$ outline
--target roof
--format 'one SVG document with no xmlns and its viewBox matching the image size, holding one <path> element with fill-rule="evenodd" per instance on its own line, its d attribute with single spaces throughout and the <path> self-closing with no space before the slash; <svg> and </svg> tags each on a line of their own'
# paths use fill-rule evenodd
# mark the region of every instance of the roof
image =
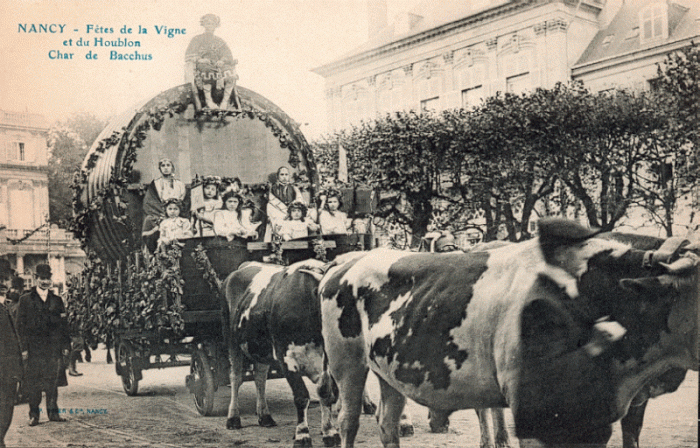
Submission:
<svg viewBox="0 0 700 448">
<path fill-rule="evenodd" d="M 658 0 L 635 0 L 624 2 L 620 9 L 607 28 L 598 32 L 575 65 L 579 66 L 656 47 L 661 43 L 667 44 L 698 36 L 700 28 L 700 3 L 696 0 L 674 0 L 668 2 L 668 38 L 662 41 L 656 39 L 642 43 L 639 35 L 640 31 L 640 13 L 646 6 L 656 3 L 662 3 Z"/>
<path fill-rule="evenodd" d="M 368 57 L 408 45 L 415 41 L 422 41 L 463 26 L 488 19 L 542 0 L 503 0 L 481 1 L 449 0 L 423 0 L 409 12 L 399 15 L 394 22 L 372 37 L 365 43 L 332 62 L 311 70 L 325 76 L 339 66 L 343 66 L 357 59 L 364 59 Z"/>
</svg>

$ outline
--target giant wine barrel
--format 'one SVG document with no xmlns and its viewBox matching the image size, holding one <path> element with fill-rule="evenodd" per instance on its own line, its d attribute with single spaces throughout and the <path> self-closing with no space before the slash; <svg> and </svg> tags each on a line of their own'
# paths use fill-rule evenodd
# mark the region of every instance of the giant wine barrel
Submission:
<svg viewBox="0 0 700 448">
<path fill-rule="evenodd" d="M 288 166 L 297 180 L 308 185 L 304 193 L 311 196 L 318 181 L 316 170 L 308 143 L 295 122 L 277 106 L 257 93 L 237 86 L 241 104 L 240 110 L 226 111 L 196 111 L 191 85 L 185 84 L 163 92 L 111 121 L 99 136 L 87 155 L 75 185 L 74 218 L 73 229 L 84 244 L 104 260 L 120 260 L 141 246 L 142 206 L 145 189 L 159 175 L 158 161 L 164 157 L 174 161 L 176 178 L 189 186 L 196 177 L 215 176 L 226 178 L 238 177 L 247 187 L 261 198 L 266 196 L 266 187 L 280 166 Z"/>
</svg>

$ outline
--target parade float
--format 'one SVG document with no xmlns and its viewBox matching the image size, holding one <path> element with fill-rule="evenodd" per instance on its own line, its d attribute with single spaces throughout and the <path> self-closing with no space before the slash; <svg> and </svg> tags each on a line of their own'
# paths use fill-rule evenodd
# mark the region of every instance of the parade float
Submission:
<svg viewBox="0 0 700 448">
<path fill-rule="evenodd" d="M 235 61 L 216 65 L 208 72 L 200 66 L 201 58 L 194 61 L 193 80 L 159 94 L 111 121 L 94 142 L 74 182 L 74 217 L 72 228 L 90 257 L 83 274 L 73 279 L 68 291 L 69 317 L 73 329 L 90 340 L 105 342 L 115 348 L 115 366 L 127 395 L 136 395 L 143 370 L 189 365 L 191 371 L 186 380 L 200 414 L 210 416 L 217 387 L 228 384 L 228 362 L 221 334 L 222 305 L 219 288 L 222 281 L 243 262 L 255 260 L 285 264 L 310 257 L 329 261 L 339 253 L 369 248 L 373 241 L 368 233 L 315 236 L 282 240 L 270 220 L 271 186 L 278 168 L 286 165 L 300 199 L 314 209 L 319 191 L 319 178 L 309 145 L 295 122 L 284 111 L 259 94 L 235 84 Z M 251 234 L 229 238 L 205 233 L 196 211 L 203 206 L 203 190 L 206 185 L 216 185 L 218 195 L 235 188 L 249 211 L 248 219 L 258 227 Z M 148 234 L 165 219 L 157 182 L 170 181 L 170 187 L 185 186 L 180 198 L 181 218 L 191 223 L 192 236 L 165 243 Z M 345 211 L 368 213 L 370 205 L 347 203 Z M 160 166 L 165 159 L 175 171 L 165 174 Z"/>
</svg>

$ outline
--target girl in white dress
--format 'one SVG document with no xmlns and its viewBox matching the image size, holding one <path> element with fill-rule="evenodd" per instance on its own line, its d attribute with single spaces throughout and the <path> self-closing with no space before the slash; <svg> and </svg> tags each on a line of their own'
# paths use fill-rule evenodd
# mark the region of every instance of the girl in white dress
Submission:
<svg viewBox="0 0 700 448">
<path fill-rule="evenodd" d="M 204 207 L 197 210 L 196 215 L 201 224 L 201 236 L 214 236 L 213 224 L 215 215 L 222 207 L 222 201 L 219 197 L 218 191 L 218 187 L 216 183 L 211 182 L 203 185 Z"/>
<path fill-rule="evenodd" d="M 243 212 L 243 202 L 242 197 L 233 192 L 227 192 L 223 198 L 223 208 L 216 213 L 214 219 L 213 228 L 216 235 L 224 237 L 231 242 L 235 237 L 248 238 L 257 238 L 256 225 L 252 224 L 247 218 L 248 214 Z"/>
<path fill-rule="evenodd" d="M 302 202 L 292 202 L 288 207 L 288 217 L 279 224 L 279 233 L 284 241 L 287 241 L 292 239 L 301 238 L 309 236 L 309 231 L 319 231 L 319 226 L 306 216 L 307 214 L 307 208 Z"/>
<path fill-rule="evenodd" d="M 179 216 L 181 211 L 181 205 L 179 199 L 171 198 L 166 201 L 165 205 L 166 217 L 160 224 L 158 228 L 160 233 L 158 244 L 159 247 L 172 241 L 186 238 L 190 238 L 193 236 L 190 221 Z"/>
</svg>

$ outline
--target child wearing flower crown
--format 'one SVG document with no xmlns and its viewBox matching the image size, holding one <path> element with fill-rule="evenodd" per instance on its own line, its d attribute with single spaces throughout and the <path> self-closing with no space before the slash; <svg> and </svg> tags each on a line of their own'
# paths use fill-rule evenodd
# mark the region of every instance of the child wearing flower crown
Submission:
<svg viewBox="0 0 700 448">
<path fill-rule="evenodd" d="M 320 226 L 307 217 L 307 207 L 302 202 L 293 202 L 287 208 L 288 214 L 286 218 L 278 225 L 278 232 L 284 241 L 288 241 L 292 239 L 301 238 L 309 236 L 309 231 L 318 231 Z"/>
<path fill-rule="evenodd" d="M 179 216 L 182 208 L 179 200 L 175 198 L 171 198 L 166 201 L 165 206 L 166 217 L 160 224 L 158 228 L 160 232 L 160 236 L 158 242 L 158 247 L 175 240 L 193 237 L 190 221 Z"/>
<path fill-rule="evenodd" d="M 226 237 L 229 242 L 236 237 L 247 238 L 257 238 L 257 232 L 255 229 L 259 223 L 251 223 L 249 220 L 250 213 L 245 213 L 244 210 L 243 198 L 231 190 L 224 195 L 222 209 L 217 212 L 214 218 L 213 229 L 216 235 Z"/>
</svg>

